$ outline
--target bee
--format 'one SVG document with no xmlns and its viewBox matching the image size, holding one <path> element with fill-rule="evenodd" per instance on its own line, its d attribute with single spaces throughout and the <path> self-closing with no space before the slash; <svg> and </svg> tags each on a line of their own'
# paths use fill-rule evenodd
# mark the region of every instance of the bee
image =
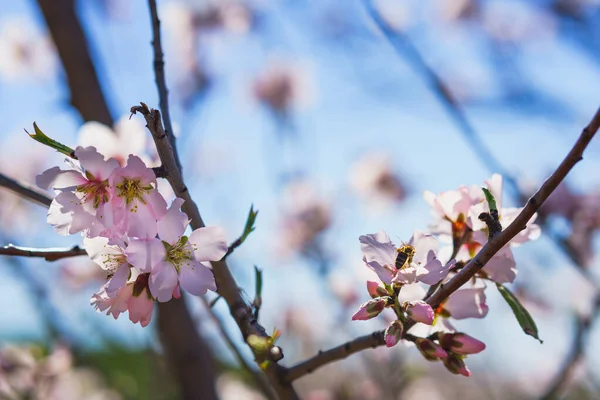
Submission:
<svg viewBox="0 0 600 400">
<path fill-rule="evenodd" d="M 411 245 L 407 244 L 403 244 L 400 248 L 397 249 L 397 256 L 395 262 L 395 267 L 399 270 L 404 268 L 412 263 L 415 252 L 415 248 Z"/>
</svg>

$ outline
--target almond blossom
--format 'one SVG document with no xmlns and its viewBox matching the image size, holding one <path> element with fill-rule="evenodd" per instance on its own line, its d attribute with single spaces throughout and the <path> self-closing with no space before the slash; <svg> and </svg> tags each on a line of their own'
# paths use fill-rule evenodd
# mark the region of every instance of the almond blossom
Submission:
<svg viewBox="0 0 600 400">
<path fill-rule="evenodd" d="M 407 244 L 414 248 L 415 252 L 410 263 L 400 269 L 396 268 L 396 259 L 398 255 L 398 249 L 391 241 L 386 232 L 382 231 L 378 233 L 359 236 L 364 261 L 368 267 L 374 271 L 382 282 L 389 285 L 394 282 L 402 284 L 409 284 L 417 281 L 432 285 L 445 278 L 456 261 L 452 260 L 444 265 L 437 257 L 437 240 L 431 235 L 421 233 L 417 231 Z"/>
<path fill-rule="evenodd" d="M 428 191 L 424 192 L 424 198 L 430 205 L 436 220 L 431 227 L 432 232 L 439 234 L 440 236 L 451 237 L 454 247 L 459 246 L 456 257 L 457 261 L 467 262 L 476 255 L 481 248 L 487 243 L 488 229 L 486 224 L 478 218 L 481 213 L 491 212 L 480 187 L 474 186 L 470 187 L 462 186 L 458 190 L 443 192 L 437 195 Z M 534 224 L 537 214 L 533 215 L 526 228 L 516 236 L 487 263 L 483 270 L 490 279 L 498 283 L 512 283 L 517 275 L 516 263 L 510 248 L 538 238 L 541 232 L 539 226 Z M 487 187 L 493 195 L 497 205 L 499 220 L 504 230 L 517 216 L 523 208 L 502 208 L 502 201 L 503 181 L 501 175 L 495 173 L 491 179 L 484 181 Z"/>
<path fill-rule="evenodd" d="M 63 170 L 57 167 L 51 168 L 36 178 L 37 185 L 43 189 L 53 189 L 58 193 L 50 206 L 48 214 L 48 223 L 54 227 L 56 232 L 62 235 L 74 234 L 90 228 L 95 221 L 95 217 L 98 212 L 102 213 L 105 206 L 110 200 L 112 196 L 112 192 L 109 187 L 108 179 L 119 166 L 118 162 L 113 159 L 105 160 L 104 156 L 96 151 L 95 147 L 76 147 L 74 154 L 77 160 L 67 160 L 73 169 Z"/>
<path fill-rule="evenodd" d="M 207 227 L 196 229 L 189 236 L 183 235 L 189 222 L 187 215 L 178 210 L 183 203 L 183 199 L 176 199 L 166 213 L 158 222 L 158 232 L 159 238 L 135 239 L 130 242 L 127 248 L 127 261 L 144 273 L 150 273 L 149 285 L 152 295 L 159 301 L 164 302 L 170 300 L 178 285 L 190 293 L 199 296 L 204 294 L 208 290 L 217 290 L 212 272 L 206 262 L 220 260 L 226 253 L 228 248 L 223 229 L 219 227 Z"/>
</svg>

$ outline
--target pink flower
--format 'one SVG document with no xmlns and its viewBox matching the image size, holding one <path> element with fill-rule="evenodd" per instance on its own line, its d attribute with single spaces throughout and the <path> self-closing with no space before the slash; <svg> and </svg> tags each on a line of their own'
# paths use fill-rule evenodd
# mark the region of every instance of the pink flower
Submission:
<svg viewBox="0 0 600 400">
<path fill-rule="evenodd" d="M 406 311 L 409 317 L 415 321 L 429 325 L 432 325 L 435 315 L 433 310 L 430 305 L 423 301 L 419 300 L 407 303 Z"/>
<path fill-rule="evenodd" d="M 105 290 L 111 295 L 119 289 L 125 286 L 130 275 L 130 270 L 131 266 L 127 260 L 124 247 L 116 245 L 109 245 L 109 239 L 102 237 L 84 238 L 84 244 L 89 257 L 105 271 L 110 277 Z"/>
<path fill-rule="evenodd" d="M 134 323 L 140 323 L 141 327 L 146 327 L 150 322 L 154 305 L 154 301 L 150 295 L 147 286 L 147 274 L 140 274 L 134 282 L 129 283 L 113 292 L 112 294 L 107 291 L 108 283 L 102 286 L 99 292 L 95 293 L 90 302 L 100 313 L 106 311 L 107 315 L 112 314 L 116 320 L 122 312 L 129 311 L 129 319 Z"/>
<path fill-rule="evenodd" d="M 445 310 L 449 312 L 452 318 L 456 319 L 477 318 L 482 318 L 486 316 L 488 312 L 488 307 L 486 303 L 486 297 L 484 292 L 485 288 L 481 287 L 479 288 L 471 288 L 458 290 L 452 294 L 443 306 Z"/>
<path fill-rule="evenodd" d="M 396 282 L 404 284 L 414 283 L 418 281 L 432 285 L 445 278 L 456 261 L 452 260 L 444 266 L 436 257 L 437 249 L 437 240 L 432 236 L 419 232 L 415 232 L 408 245 L 415 254 L 407 258 L 407 262 L 402 269 L 396 268 L 396 261 L 399 251 L 383 230 L 378 233 L 360 236 L 359 239 L 365 262 L 369 268 L 373 270 L 384 283 L 389 284 Z"/>
<path fill-rule="evenodd" d="M 128 236 L 142 238 L 154 238 L 157 233 L 157 220 L 166 213 L 166 202 L 156 189 L 156 177 L 153 171 L 145 165 L 139 157 L 130 155 L 127 162 L 127 166 L 119 168 L 112 173 L 109 179 L 110 184 L 114 191 L 114 195 L 111 204 L 116 216 L 115 221 L 124 218 Z M 110 219 L 108 215 L 104 218 Z"/>
<path fill-rule="evenodd" d="M 189 293 L 199 296 L 204 294 L 208 290 L 217 290 L 212 272 L 206 262 L 220 260 L 225 254 L 228 248 L 223 229 L 219 227 L 208 227 L 197 229 L 188 236 L 183 235 L 188 223 L 187 215 L 178 210 L 183 203 L 183 199 L 176 199 L 163 217 L 158 220 L 158 232 L 160 239 L 135 239 L 130 242 L 126 252 L 128 261 L 142 272 L 150 273 L 149 286 L 152 294 L 158 301 L 163 302 L 170 300 L 178 284 Z"/>
<path fill-rule="evenodd" d="M 389 297 L 378 297 L 380 298 L 373 299 L 361 304 L 358 311 L 352 316 L 352 320 L 367 320 L 372 318 L 380 314 L 384 309 L 388 303 Z"/>
<path fill-rule="evenodd" d="M 51 168 L 36 178 L 37 185 L 44 189 L 52 188 L 59 192 L 49 208 L 48 217 L 48 223 L 53 226 L 58 234 L 65 235 L 80 232 L 92 226 L 97 212 L 102 210 L 112 197 L 112 193 L 107 179 L 118 166 L 118 162 L 113 159 L 106 160 L 94 147 L 77 147 L 74 153 L 79 162 L 68 161 L 74 169 L 68 170 L 62 170 L 57 167 Z"/>
<path fill-rule="evenodd" d="M 393 347 L 401 340 L 404 328 L 402 322 L 398 320 L 394 320 L 388 327 L 385 331 L 384 338 L 386 347 Z"/>
<path fill-rule="evenodd" d="M 464 333 L 452 333 L 450 334 L 440 334 L 440 344 L 447 350 L 460 355 L 476 354 L 482 351 L 486 348 L 486 345 L 482 342 Z"/>
<path fill-rule="evenodd" d="M 462 357 L 458 355 L 450 353 L 443 361 L 444 364 L 448 371 L 452 372 L 454 374 L 459 374 L 464 376 L 468 378 L 471 374 L 464 361 Z"/>
</svg>

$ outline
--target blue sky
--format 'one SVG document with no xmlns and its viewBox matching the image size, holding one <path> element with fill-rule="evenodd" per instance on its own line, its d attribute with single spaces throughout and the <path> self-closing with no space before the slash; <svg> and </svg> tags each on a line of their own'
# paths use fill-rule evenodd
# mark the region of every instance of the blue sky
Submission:
<svg viewBox="0 0 600 400">
<path fill-rule="evenodd" d="M 386 229 L 392 238 L 409 239 L 414 229 L 425 229 L 430 221 L 428 207 L 420 196 L 425 189 L 435 192 L 481 183 L 491 175 L 470 148 L 424 81 L 376 32 L 358 1 L 341 7 L 341 2 L 299 2 L 277 1 L 264 3 L 260 31 L 244 37 L 228 34 L 208 38 L 203 49 L 207 64 L 217 73 L 207 100 L 187 112 L 173 100 L 173 120 L 191 136 L 181 153 L 187 162 L 205 159 L 217 173 L 187 172 L 187 178 L 206 222 L 225 226 L 232 239 L 241 232 L 250 203 L 260 210 L 256 232 L 232 258 L 236 275 L 251 294 L 253 264 L 265 269 L 264 322 L 269 329 L 277 322 L 281 304 L 301 303 L 313 308 L 325 325 L 332 307 L 322 307 L 322 285 L 300 257 L 280 262 L 269 251 L 276 236 L 281 207 L 280 165 L 300 169 L 334 205 L 334 225 L 324 238 L 336 257 L 336 270 L 360 262 L 359 235 Z M 600 67 L 576 44 L 560 35 L 527 42 L 516 52 L 513 60 L 531 85 L 543 95 L 558 97 L 565 105 L 565 113 L 496 100 L 500 89 L 481 50 L 485 43 L 465 28 L 435 28 L 419 23 L 409 33 L 434 68 L 459 72 L 472 79 L 485 101 L 465 107 L 468 117 L 493 152 L 521 182 L 536 185 L 559 163 L 600 103 Z M 545 238 L 516 250 L 517 263 L 541 294 L 558 307 L 554 315 L 535 314 L 545 345 L 541 346 L 521 332 L 505 304 L 489 290 L 490 315 L 484 320 L 468 321 L 457 326 L 489 343 L 487 352 L 469 359 L 476 369 L 486 367 L 517 375 L 546 361 L 553 366 L 567 347 L 571 326 L 568 300 L 580 282 L 566 260 L 550 241 Z M 149 21 L 145 1 L 131 1 L 127 19 L 107 19 L 95 2 L 80 2 L 79 8 L 113 115 L 118 118 L 141 100 L 156 108 L 157 97 L 152 68 Z M 35 120 L 46 132 L 68 143 L 74 143 L 81 120 L 68 105 L 68 91 L 61 76 L 57 80 L 20 83 L 0 81 L 0 115 L 3 150 L 18 151 L 12 139 Z M 307 65 L 314 80 L 315 102 L 293 115 L 296 137 L 287 139 L 283 151 L 275 138 L 276 126 L 267 113 L 246 100 L 252 78 L 272 55 Z M 413 193 L 404 203 L 377 215 L 370 214 L 348 187 L 348 174 L 353 161 L 371 150 L 387 152 Z M 0 337 L 38 337 L 40 318 L 23 285 L 0 262 Z M 131 344 L 145 343 L 148 333 L 123 318 L 118 321 L 97 314 L 87 305 L 90 293 L 53 293 L 75 331 L 89 335 L 98 325 Z M 370 39 L 331 41 L 317 25 L 317 17 L 327 6 L 340 11 Z M 568 181 L 581 190 L 596 188 L 600 145 L 597 141 L 588 148 L 585 159 L 571 174 Z M 39 229 L 29 237 L 18 238 L 26 245 L 67 245 L 77 243 L 78 237 L 60 238 L 39 219 Z M 0 2 L 0 21 L 23 13 L 43 29 L 41 17 L 31 1 Z M 373 328 L 371 324 L 354 324 L 351 331 L 328 339 L 329 345 Z M 59 266 L 38 261 L 26 261 L 33 271 L 52 276 Z M 594 354 L 600 344 L 593 333 L 589 353 Z M 61 158 L 53 154 L 48 162 L 60 163 Z"/>
</svg>

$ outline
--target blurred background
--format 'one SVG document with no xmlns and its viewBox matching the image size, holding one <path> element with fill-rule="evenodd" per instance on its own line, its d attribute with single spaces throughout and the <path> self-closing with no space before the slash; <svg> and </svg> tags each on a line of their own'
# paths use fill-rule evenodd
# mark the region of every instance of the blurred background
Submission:
<svg viewBox="0 0 600 400">
<path fill-rule="evenodd" d="M 368 299 L 364 281 L 371 276 L 361 259 L 358 235 L 386 230 L 394 242 L 408 241 L 414 230 L 426 230 L 432 219 L 422 191 L 442 192 L 463 185 L 481 184 L 495 172 L 505 175 L 504 205 L 519 206 L 557 166 L 600 104 L 600 1 L 592 0 L 479 1 L 475 0 L 253 0 L 159 0 L 172 117 L 187 184 L 207 223 L 225 226 L 231 242 L 241 233 L 251 203 L 259 212 L 256 230 L 230 258 L 230 265 L 247 298 L 254 298 L 254 265 L 263 270 L 261 324 L 282 330 L 283 365 L 292 365 L 322 350 L 385 326 L 384 318 L 366 322 L 349 321 L 357 306 Z M 456 327 L 487 343 L 486 351 L 468 358 L 471 378 L 453 376 L 439 364 L 425 362 L 416 351 L 401 346 L 365 351 L 296 381 L 296 386 L 305 399 L 463 399 L 598 398 L 600 393 L 598 313 L 600 198 L 600 142 L 596 141 L 540 214 L 543 237 L 514 251 L 520 273 L 512 287 L 537 321 L 543 345 L 523 334 L 509 308 L 495 291 L 488 290 L 489 315 L 483 320 L 458 321 Z M 129 108 L 142 101 L 157 109 L 149 12 L 146 1 L 90 0 L 0 0 L 0 173 L 30 184 L 44 169 L 62 163 L 62 156 L 30 140 L 24 132 L 35 121 L 49 135 L 69 145 L 94 144 L 108 156 L 143 155 L 150 164 L 158 161 L 141 116 L 129 117 Z M 101 270 L 85 257 L 52 262 L 4 257 L 0 259 L 0 398 L 81 399 L 177 399 L 177 389 L 162 355 L 155 319 L 147 328 L 97 313 L 88 302 L 104 278 Z M 80 245 L 80 237 L 59 237 L 45 222 L 45 210 L 0 188 L 0 243 L 36 247 Z M 222 399 L 263 399 L 261 391 L 242 369 L 200 299 L 188 296 L 187 303 L 196 326 L 218 362 L 217 390 Z M 253 360 L 222 300 L 213 307 L 249 363 Z"/>
</svg>

